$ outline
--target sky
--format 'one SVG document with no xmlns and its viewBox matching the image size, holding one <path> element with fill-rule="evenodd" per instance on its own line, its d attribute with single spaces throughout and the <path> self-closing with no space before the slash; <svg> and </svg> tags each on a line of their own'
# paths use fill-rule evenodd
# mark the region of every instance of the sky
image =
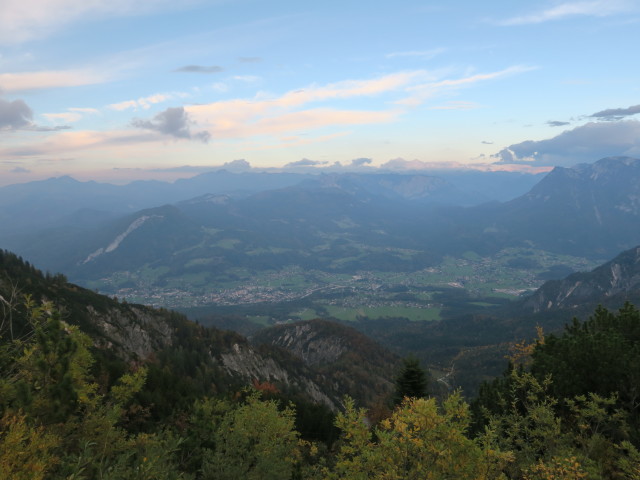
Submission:
<svg viewBox="0 0 640 480">
<path fill-rule="evenodd" d="M 118 183 L 141 178 L 175 179 L 222 166 L 231 169 L 396 169 L 469 168 L 533 172 L 621 155 L 640 157 L 640 0 L 532 1 L 337 1 L 307 2 L 235 0 L 1 0 L 0 5 L 0 186 L 63 175 Z"/>
</svg>

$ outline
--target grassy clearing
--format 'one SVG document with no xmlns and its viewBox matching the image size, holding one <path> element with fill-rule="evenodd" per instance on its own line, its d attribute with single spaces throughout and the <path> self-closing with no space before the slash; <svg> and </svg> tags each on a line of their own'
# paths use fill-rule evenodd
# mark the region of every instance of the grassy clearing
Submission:
<svg viewBox="0 0 640 480">
<path fill-rule="evenodd" d="M 329 305 L 325 307 L 328 311 L 329 315 L 344 321 L 355 321 L 360 317 L 376 318 L 383 317 L 400 317 L 407 318 L 412 321 L 432 321 L 440 319 L 440 309 L 436 308 L 418 309 L 420 308 L 387 306 L 377 307 L 362 307 L 356 308 L 342 307 Z"/>
<path fill-rule="evenodd" d="M 246 317 L 246 318 L 252 322 L 263 326 L 266 327 L 271 325 L 270 318 L 269 316 L 261 315 L 250 315 Z"/>
<path fill-rule="evenodd" d="M 235 249 L 236 245 L 240 244 L 242 242 L 238 239 L 225 238 L 216 242 L 215 246 L 226 249 Z"/>
</svg>

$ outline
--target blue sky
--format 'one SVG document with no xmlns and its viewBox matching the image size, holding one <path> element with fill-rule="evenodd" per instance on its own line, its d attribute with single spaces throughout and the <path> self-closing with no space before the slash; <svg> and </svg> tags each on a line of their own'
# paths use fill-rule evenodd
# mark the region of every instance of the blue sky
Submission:
<svg viewBox="0 0 640 480">
<path fill-rule="evenodd" d="M 290 2 L 190 0 L 3 0 L 0 4 L 0 185 L 66 174 L 79 178 L 121 182 L 133 178 L 173 178 L 227 164 L 230 168 L 311 166 L 338 169 L 382 167 L 396 169 L 462 166 L 476 168 L 533 170 L 592 161 L 611 155 L 640 156 L 640 2 L 633 0 L 584 1 L 480 2 L 466 0 L 373 2 L 356 1 Z"/>
</svg>

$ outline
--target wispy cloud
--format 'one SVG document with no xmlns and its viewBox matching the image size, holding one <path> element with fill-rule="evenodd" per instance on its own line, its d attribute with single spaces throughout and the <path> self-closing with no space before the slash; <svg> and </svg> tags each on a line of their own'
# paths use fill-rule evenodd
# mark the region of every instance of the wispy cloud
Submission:
<svg viewBox="0 0 640 480">
<path fill-rule="evenodd" d="M 500 25 L 507 26 L 534 24 L 563 19 L 568 17 L 581 16 L 604 17 L 630 11 L 634 8 L 633 3 L 625 0 L 596 0 L 594 1 L 564 2 L 548 9 L 532 13 L 514 17 L 498 22 Z"/>
<path fill-rule="evenodd" d="M 625 108 L 617 108 L 607 109 L 594 113 L 589 117 L 609 120 L 617 120 L 627 116 L 635 115 L 640 113 L 640 105 L 636 105 Z"/>
<path fill-rule="evenodd" d="M 169 0 L 147 0 L 135 2 L 128 0 L 3 0 L 0 9 L 0 44 L 17 44 L 38 38 L 43 38 L 66 26 L 75 22 L 90 20 L 97 18 L 138 15 L 163 9 L 165 10 L 178 8 L 176 2 Z M 194 3 L 188 0 L 184 2 L 179 2 L 183 7 L 185 3 Z"/>
<path fill-rule="evenodd" d="M 425 59 L 432 58 L 445 52 L 447 50 L 443 48 L 435 48 L 428 50 L 420 50 L 402 51 L 389 53 L 384 56 L 387 58 L 410 57 L 419 57 Z"/>
<path fill-rule="evenodd" d="M 187 65 L 174 70 L 174 72 L 191 73 L 201 73 L 206 74 L 219 73 L 225 70 L 223 67 L 216 65 L 207 66 L 195 65 Z"/>
<path fill-rule="evenodd" d="M 444 91 L 448 91 L 469 87 L 477 83 L 497 79 L 534 70 L 538 67 L 520 65 L 515 65 L 499 71 L 465 76 L 460 78 L 439 80 L 423 83 L 407 88 L 407 90 L 411 95 L 396 102 L 397 105 L 412 106 L 416 106 Z"/>
<path fill-rule="evenodd" d="M 336 108 L 305 108 L 308 104 L 337 100 L 345 100 L 366 96 L 374 96 L 404 89 L 418 78 L 424 78 L 425 72 L 420 71 L 398 73 L 367 80 L 349 80 L 320 86 L 314 85 L 287 92 L 280 96 L 273 97 L 262 94 L 253 99 L 234 99 L 202 105 L 191 105 L 184 108 L 199 125 L 205 126 L 214 138 L 238 138 L 265 134 L 269 135 L 300 131 L 306 128 L 318 128 L 331 125 L 347 125 L 377 123 L 391 121 L 401 113 L 398 108 L 379 110 L 344 110 Z"/>
<path fill-rule="evenodd" d="M 131 109 L 136 110 L 141 109 L 146 110 L 157 104 L 162 103 L 177 97 L 183 97 L 187 94 L 162 93 L 158 93 L 146 97 L 142 97 L 135 100 L 128 100 L 108 105 L 106 107 L 112 110 L 121 111 Z"/>
<path fill-rule="evenodd" d="M 430 109 L 437 110 L 464 110 L 480 108 L 479 104 L 473 102 L 463 101 L 452 101 L 442 105 L 430 107 Z"/>
<path fill-rule="evenodd" d="M 553 127 L 559 127 L 563 126 L 570 125 L 570 122 L 562 121 L 547 121 L 546 124 Z"/>
<path fill-rule="evenodd" d="M 108 132 L 86 131 L 69 131 L 67 132 L 59 132 L 54 135 L 49 136 L 40 142 L 31 142 L 27 145 L 19 146 L 4 146 L 4 148 L 0 148 L 0 157 L 30 157 L 58 155 L 74 151 L 108 147 L 110 145 L 121 145 L 133 143 L 139 143 L 157 140 L 153 135 L 133 135 L 128 131 L 114 131 Z"/>
<path fill-rule="evenodd" d="M 86 69 L 54 70 L 45 71 L 14 73 L 6 73 L 0 74 L 0 90 L 6 92 L 19 92 L 31 90 L 54 88 L 83 86 L 104 83 L 112 79 L 112 74 L 88 68 Z"/>
<path fill-rule="evenodd" d="M 50 121 L 62 121 L 66 123 L 74 123 L 80 121 L 85 115 L 100 114 L 99 110 L 92 108 L 87 108 L 71 107 L 73 108 L 68 108 L 66 112 L 54 113 L 45 113 L 40 115 Z"/>
<path fill-rule="evenodd" d="M 247 83 L 255 83 L 260 81 L 262 79 L 258 76 L 250 75 L 237 75 L 232 78 L 236 80 Z"/>
</svg>

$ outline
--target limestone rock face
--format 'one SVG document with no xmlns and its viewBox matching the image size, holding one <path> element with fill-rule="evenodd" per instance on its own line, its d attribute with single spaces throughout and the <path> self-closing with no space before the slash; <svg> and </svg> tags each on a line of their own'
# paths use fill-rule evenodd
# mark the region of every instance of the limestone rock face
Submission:
<svg viewBox="0 0 640 480">
<path fill-rule="evenodd" d="M 221 362 L 228 374 L 250 381 L 255 380 L 272 382 L 277 385 L 284 385 L 290 388 L 301 391 L 317 403 L 324 404 L 335 410 L 341 405 L 341 401 L 329 390 L 329 394 L 325 393 L 325 389 L 314 381 L 305 369 L 298 373 L 290 365 L 286 366 L 281 364 L 273 358 L 262 355 L 249 345 L 243 345 L 235 343 L 230 351 L 220 354 Z"/>
<path fill-rule="evenodd" d="M 370 405 L 392 392 L 394 387 L 393 381 L 399 366 L 399 358 L 363 334 L 350 327 L 333 322 L 322 320 L 277 325 L 266 329 L 256 334 L 252 340 L 254 344 L 270 346 L 280 348 L 298 359 L 308 368 L 316 372 L 317 378 L 324 391 L 335 392 L 339 399 L 346 394 L 355 399 L 362 405 Z"/>
<path fill-rule="evenodd" d="M 103 335 L 97 339 L 98 346 L 114 349 L 119 356 L 131 359 L 135 358 L 142 359 L 146 358 L 153 352 L 172 345 L 172 335 L 171 327 L 165 317 L 150 309 L 137 306 L 128 306 L 124 308 L 110 308 L 105 311 L 99 312 L 92 305 L 87 305 L 87 312 Z"/>
</svg>

